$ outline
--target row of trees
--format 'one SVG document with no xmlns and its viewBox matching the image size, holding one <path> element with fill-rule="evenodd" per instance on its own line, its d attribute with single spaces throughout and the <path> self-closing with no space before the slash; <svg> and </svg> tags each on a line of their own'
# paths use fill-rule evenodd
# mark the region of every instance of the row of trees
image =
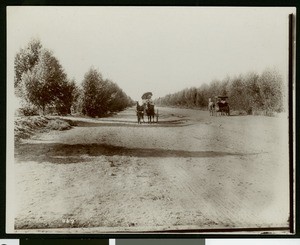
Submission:
<svg viewBox="0 0 300 245">
<path fill-rule="evenodd" d="M 98 116 L 102 116 L 108 113 L 122 110 L 132 104 L 132 100 L 119 88 L 117 84 L 109 80 L 103 79 L 101 73 L 92 67 L 85 75 L 81 85 L 76 85 L 75 80 L 70 80 L 67 76 L 58 59 L 54 56 L 52 52 L 44 48 L 39 40 L 32 40 L 25 48 L 21 48 L 15 57 L 14 64 L 15 75 L 14 80 L 14 84 L 16 95 L 20 98 L 24 112 L 35 111 L 39 110 L 44 114 L 48 112 L 57 113 L 61 115 L 71 114 L 71 110 L 76 113 L 82 113 L 86 115 L 94 117 Z"/>
<path fill-rule="evenodd" d="M 194 87 L 183 90 L 173 94 L 169 94 L 161 98 L 159 98 L 154 102 L 158 105 L 165 106 L 187 107 L 192 108 L 207 108 L 209 98 L 213 98 L 218 95 L 228 96 L 231 109 L 233 110 L 244 111 L 250 114 L 254 111 L 265 111 L 266 113 L 273 112 L 280 112 L 284 110 L 285 101 L 287 97 L 286 94 L 287 89 L 284 86 L 282 77 L 276 69 L 267 69 L 260 74 L 254 73 L 254 72 L 234 77 L 228 77 L 221 81 L 216 80 L 212 81 L 209 85 L 205 84 L 198 88 Z"/>
<path fill-rule="evenodd" d="M 122 91 L 117 84 L 107 79 L 103 79 L 101 75 L 96 69 L 92 68 L 85 74 L 82 86 L 81 95 L 77 105 L 78 110 L 89 116 L 95 117 L 96 116 L 102 116 L 108 113 L 122 110 L 134 103 L 131 98 Z"/>
</svg>

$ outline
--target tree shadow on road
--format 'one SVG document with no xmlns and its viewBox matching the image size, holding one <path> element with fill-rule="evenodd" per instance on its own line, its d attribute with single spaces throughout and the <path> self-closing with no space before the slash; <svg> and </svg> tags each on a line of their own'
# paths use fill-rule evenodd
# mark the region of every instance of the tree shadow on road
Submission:
<svg viewBox="0 0 300 245">
<path fill-rule="evenodd" d="M 113 156 L 117 155 L 121 156 L 140 157 L 151 157 L 158 158 L 156 157 L 165 158 L 169 157 L 186 158 L 210 158 L 214 157 L 237 156 L 241 156 L 246 154 L 215 151 L 195 151 L 173 150 L 154 148 L 130 148 L 105 144 L 72 144 L 50 143 L 35 144 L 33 143 L 19 144 L 15 150 L 15 158 L 21 161 L 27 161 L 48 162 L 61 164 L 72 163 L 77 163 L 89 161 L 86 156 L 92 157 L 103 156 Z"/>
<path fill-rule="evenodd" d="M 179 119 L 180 120 L 173 120 L 163 121 L 148 123 L 147 120 L 146 120 L 140 124 L 134 121 L 116 120 L 108 120 L 96 122 L 76 121 L 74 121 L 77 127 L 128 127 L 182 127 L 190 125 L 187 120 L 183 120 Z"/>
</svg>

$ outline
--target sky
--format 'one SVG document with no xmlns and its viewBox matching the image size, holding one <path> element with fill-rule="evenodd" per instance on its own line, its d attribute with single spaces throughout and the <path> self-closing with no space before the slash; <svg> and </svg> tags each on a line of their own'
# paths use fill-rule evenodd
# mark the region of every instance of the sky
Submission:
<svg viewBox="0 0 300 245">
<path fill-rule="evenodd" d="M 54 7 L 15 6 L 7 8 L 7 53 L 8 85 L 13 84 L 14 69 L 13 64 L 16 53 L 27 45 L 32 38 L 39 39 L 44 47 L 53 51 L 55 57 L 57 57 L 70 79 L 75 79 L 78 84 L 82 83 L 85 73 L 92 67 L 98 69 L 104 78 L 110 79 L 117 83 L 132 99 L 139 100 L 143 93 L 149 91 L 153 93 L 153 99 L 191 87 L 199 87 L 204 83 L 208 84 L 215 79 L 221 80 L 229 76 L 233 76 L 253 71 L 260 73 L 267 68 L 276 68 L 287 80 L 288 54 L 288 13 L 295 13 L 295 9 L 279 7 L 273 8 L 236 8 L 222 7 L 216 8 L 188 7 Z"/>
</svg>

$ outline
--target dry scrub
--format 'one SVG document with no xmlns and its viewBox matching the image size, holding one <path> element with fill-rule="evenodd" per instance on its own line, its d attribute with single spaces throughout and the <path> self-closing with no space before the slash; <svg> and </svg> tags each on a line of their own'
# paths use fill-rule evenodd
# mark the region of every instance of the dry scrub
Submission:
<svg viewBox="0 0 300 245">
<path fill-rule="evenodd" d="M 27 117 L 20 117 L 16 118 L 15 122 L 14 133 L 15 141 L 16 143 L 20 142 L 20 139 L 25 139 L 29 138 L 33 135 L 40 132 L 45 132 L 51 130 L 60 130 L 58 131 L 66 130 L 70 129 L 72 127 L 70 122 L 72 121 L 58 118 L 53 118 L 41 116 L 29 116 Z"/>
</svg>

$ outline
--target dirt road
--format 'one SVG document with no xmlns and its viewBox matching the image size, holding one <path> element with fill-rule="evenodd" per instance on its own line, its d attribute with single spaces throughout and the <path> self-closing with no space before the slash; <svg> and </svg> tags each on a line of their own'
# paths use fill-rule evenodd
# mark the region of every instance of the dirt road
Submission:
<svg viewBox="0 0 300 245">
<path fill-rule="evenodd" d="M 96 232 L 159 231 L 163 230 L 268 227 L 288 227 L 289 211 L 288 133 L 287 119 L 283 117 L 242 116 L 212 117 L 205 111 L 183 109 L 159 108 L 160 120 L 159 124 L 137 124 L 134 109 L 131 108 L 113 117 L 100 119 L 71 118 L 78 126 L 63 132 L 54 131 L 37 135 L 33 138 L 22 142 L 15 150 L 15 175 L 16 197 L 15 225 L 17 229 L 66 228 L 90 228 Z"/>
</svg>

